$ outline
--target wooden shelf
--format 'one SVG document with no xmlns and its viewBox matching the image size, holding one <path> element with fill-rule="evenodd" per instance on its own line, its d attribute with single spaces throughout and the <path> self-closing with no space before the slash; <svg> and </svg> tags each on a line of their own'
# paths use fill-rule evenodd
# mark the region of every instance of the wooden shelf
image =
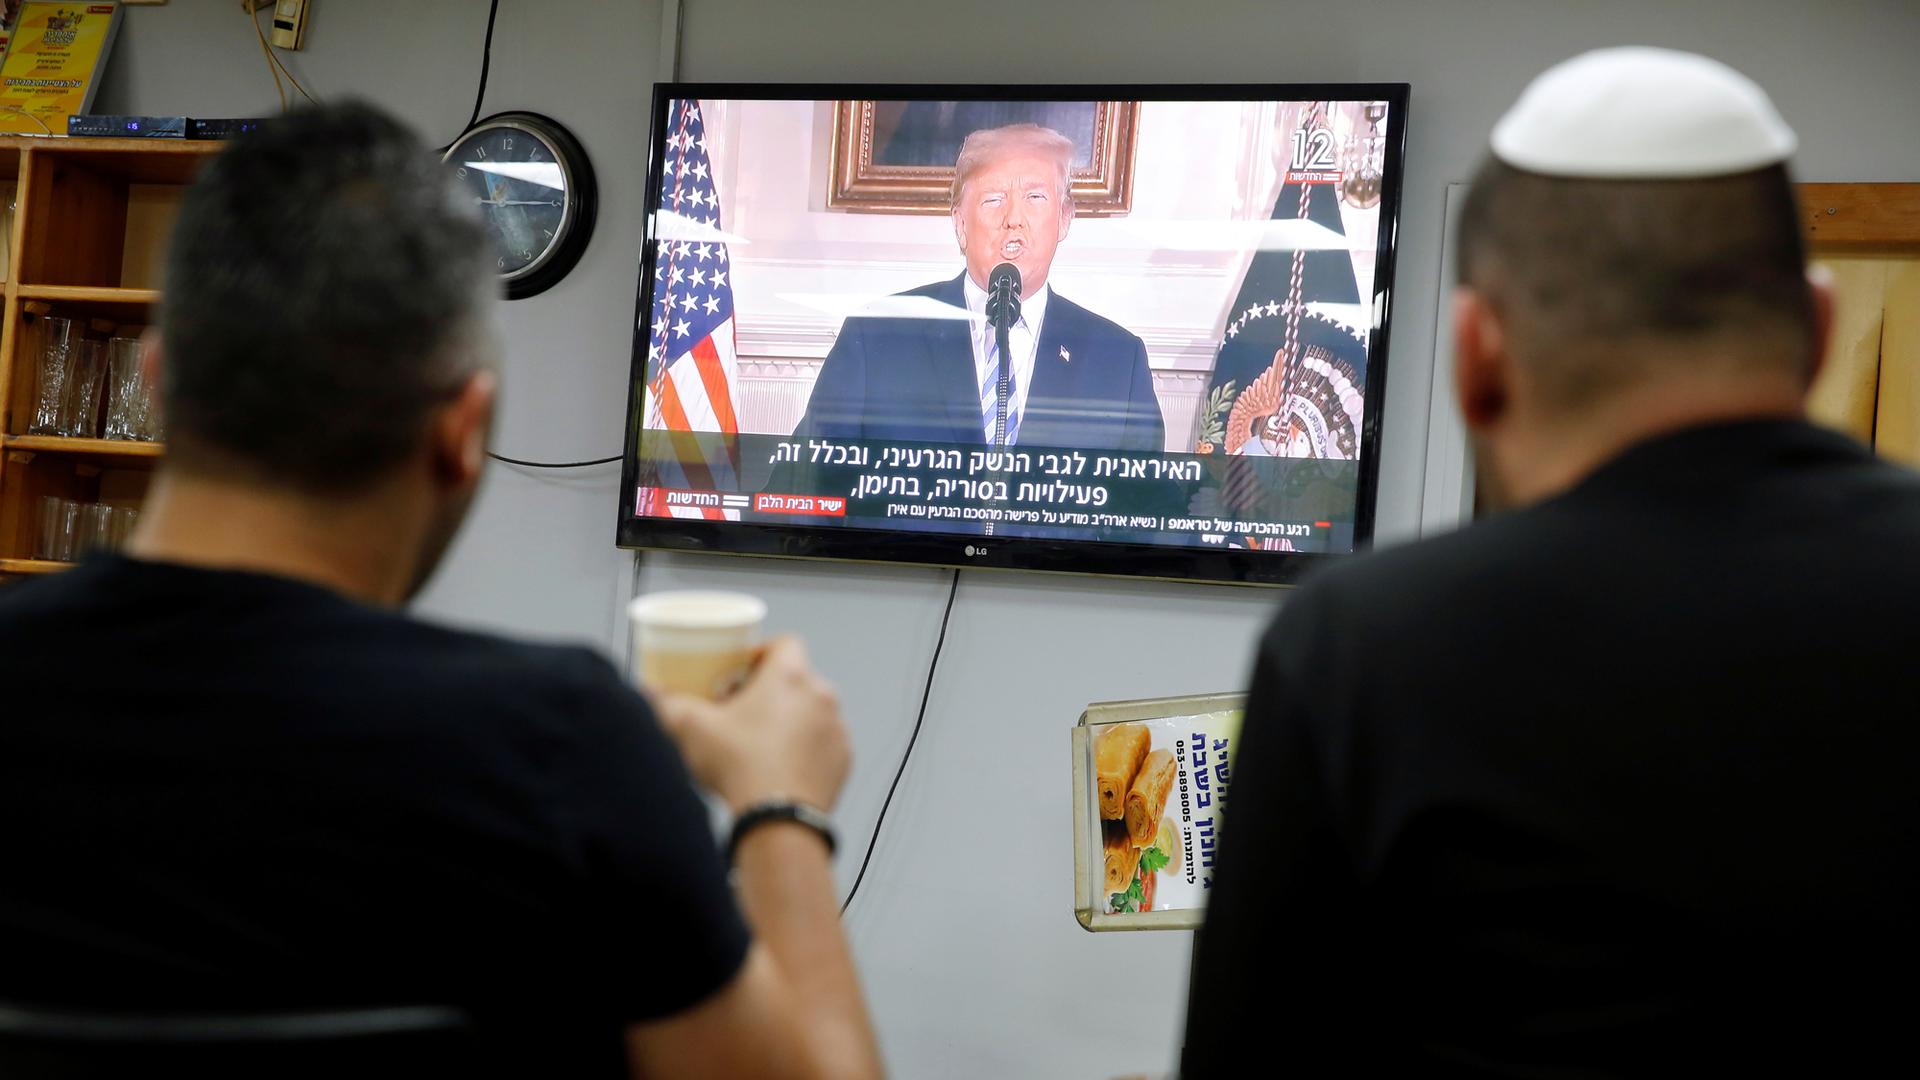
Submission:
<svg viewBox="0 0 1920 1080">
<path fill-rule="evenodd" d="M 47 496 L 120 506 L 138 506 L 146 496 L 167 447 L 155 442 L 3 434 L 26 427 L 34 410 L 38 339 L 28 307 L 48 307 L 61 317 L 106 323 L 127 334 L 157 318 L 165 250 L 188 185 L 225 145 L 221 142 L 73 138 L 0 135 L 0 193 L 12 187 L 15 209 L 0 240 L 5 247 L 0 257 L 0 308 L 0 579 L 17 581 L 24 575 L 60 571 L 66 564 L 22 558 L 35 548 L 40 501 Z"/>
<path fill-rule="evenodd" d="M 1801 183 L 1798 188 L 1807 244 L 1820 250 L 1865 249 L 1908 253 L 1920 248 L 1920 183 Z"/>
<path fill-rule="evenodd" d="M 70 563 L 46 560 L 28 559 L 0 558 L 0 574 L 44 574 L 62 571 L 72 567 Z"/>
<path fill-rule="evenodd" d="M 156 442 L 32 435 L 9 435 L 0 438 L 0 445 L 10 450 L 108 457 L 154 458 L 164 455 L 164 444 Z"/>
<path fill-rule="evenodd" d="M 167 153 L 204 154 L 217 152 L 223 144 L 221 140 L 196 140 L 178 139 L 48 136 L 36 131 L 32 133 L 9 132 L 0 134 L 0 149 L 18 150 L 23 149 L 84 152 L 103 151 L 135 152 L 140 154 Z"/>
<path fill-rule="evenodd" d="M 133 152 L 142 156 L 177 154 L 188 155 L 217 153 L 223 144 L 222 140 L 204 139 L 127 138 L 26 135 L 14 134 L 15 145 L 39 151 L 82 153 L 122 153 Z"/>
<path fill-rule="evenodd" d="M 52 302 L 139 305 L 151 305 L 159 302 L 161 295 L 158 290 L 105 287 L 34 285 L 21 284 L 16 294 L 23 300 L 40 300 Z"/>
<path fill-rule="evenodd" d="M 18 161 L 22 150 L 43 158 L 56 158 L 85 168 L 115 175 L 136 182 L 185 184 L 195 176 L 207 156 L 217 153 L 225 144 L 218 140 L 190 140 L 28 136 L 13 134 L 0 136 L 0 155 Z"/>
</svg>

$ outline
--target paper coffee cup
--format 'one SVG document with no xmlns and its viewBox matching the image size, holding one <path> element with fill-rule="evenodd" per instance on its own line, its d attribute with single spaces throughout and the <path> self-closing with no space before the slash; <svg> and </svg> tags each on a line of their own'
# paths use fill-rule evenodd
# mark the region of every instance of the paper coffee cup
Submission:
<svg viewBox="0 0 1920 1080">
<path fill-rule="evenodd" d="M 766 612 L 763 600 L 740 592 L 669 591 L 638 597 L 627 608 L 634 630 L 635 668 L 643 685 L 656 692 L 685 693 L 716 700 L 730 692 L 750 671 Z"/>
</svg>

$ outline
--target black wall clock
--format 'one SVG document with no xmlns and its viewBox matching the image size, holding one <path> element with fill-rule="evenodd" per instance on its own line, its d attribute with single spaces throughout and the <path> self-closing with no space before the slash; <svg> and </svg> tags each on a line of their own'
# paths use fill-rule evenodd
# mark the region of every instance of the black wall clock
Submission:
<svg viewBox="0 0 1920 1080">
<path fill-rule="evenodd" d="M 550 118 L 531 112 L 502 112 L 479 121 L 458 138 L 442 159 L 454 172 L 463 192 L 470 192 L 484 215 L 498 271 L 509 299 L 521 299 L 543 292 L 566 276 L 587 246 L 597 214 L 597 190 L 592 167 L 584 149 L 565 127 Z"/>
</svg>

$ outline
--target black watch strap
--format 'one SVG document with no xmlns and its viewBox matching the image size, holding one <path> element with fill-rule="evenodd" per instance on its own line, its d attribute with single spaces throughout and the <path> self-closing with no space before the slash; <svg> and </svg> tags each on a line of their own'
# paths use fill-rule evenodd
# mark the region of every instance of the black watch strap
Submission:
<svg viewBox="0 0 1920 1080">
<path fill-rule="evenodd" d="M 759 826 L 774 822 L 792 822 L 806 826 L 818 834 L 826 843 L 830 857 L 837 848 L 837 837 L 830 820 L 824 813 L 808 805 L 790 800 L 775 799 L 755 804 L 740 814 L 733 823 L 726 856 L 730 865 L 735 861 L 739 847 L 746 835 Z"/>
</svg>

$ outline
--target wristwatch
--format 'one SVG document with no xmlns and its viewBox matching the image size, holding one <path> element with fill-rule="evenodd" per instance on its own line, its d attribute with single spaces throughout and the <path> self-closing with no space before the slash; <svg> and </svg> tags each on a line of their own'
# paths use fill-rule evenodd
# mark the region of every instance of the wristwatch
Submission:
<svg viewBox="0 0 1920 1080">
<path fill-rule="evenodd" d="M 809 805 L 788 799 L 770 799 L 754 804 L 738 815 L 732 828 L 727 851 L 729 865 L 735 861 L 740 845 L 747 834 L 761 825 L 773 822 L 793 822 L 810 828 L 825 841 L 830 857 L 837 848 L 837 837 L 830 820 L 824 813 Z"/>
</svg>

